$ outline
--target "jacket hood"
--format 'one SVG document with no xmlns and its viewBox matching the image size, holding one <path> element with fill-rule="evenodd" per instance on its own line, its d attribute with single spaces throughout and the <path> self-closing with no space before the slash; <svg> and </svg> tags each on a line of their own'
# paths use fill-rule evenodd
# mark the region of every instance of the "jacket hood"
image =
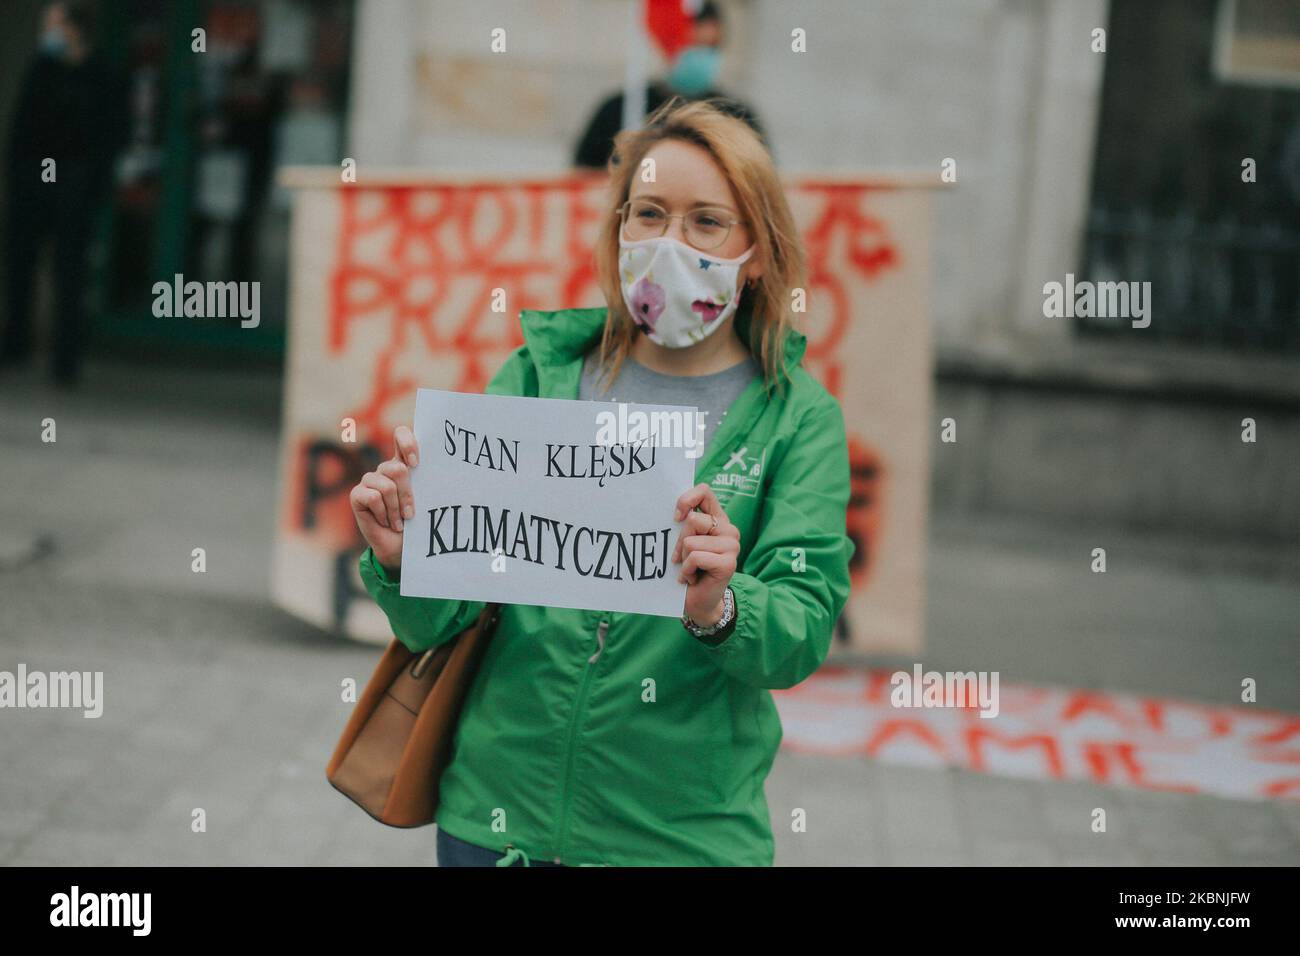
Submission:
<svg viewBox="0 0 1300 956">
<path fill-rule="evenodd" d="M 543 365 L 564 365 L 579 359 L 599 343 L 607 317 L 607 306 L 563 309 L 550 311 L 522 310 L 520 317 L 525 342 L 536 363 Z M 787 332 L 785 340 L 784 367 L 788 376 L 800 365 L 806 349 L 807 337 L 791 327 Z M 735 320 L 738 333 L 753 353 L 757 355 L 752 338 L 752 302 L 747 298 L 741 305 Z"/>
</svg>

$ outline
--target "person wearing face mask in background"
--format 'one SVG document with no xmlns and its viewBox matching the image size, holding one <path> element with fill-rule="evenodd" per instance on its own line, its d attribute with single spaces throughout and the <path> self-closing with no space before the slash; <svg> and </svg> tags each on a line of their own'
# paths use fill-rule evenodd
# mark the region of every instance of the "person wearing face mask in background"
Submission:
<svg viewBox="0 0 1300 956">
<path fill-rule="evenodd" d="M 32 354 L 30 312 L 40 253 L 46 240 L 53 241 L 54 290 L 52 371 L 56 382 L 67 386 L 78 379 L 85 335 L 84 302 L 89 279 L 88 256 L 98 214 L 112 186 L 115 157 L 124 142 L 127 126 L 126 98 L 117 77 L 96 54 L 94 43 L 95 6 L 85 0 L 52 3 L 44 10 L 38 52 L 24 77 L 11 130 L 6 178 L 8 190 L 7 269 L 8 284 L 4 327 L 0 330 L 0 366 L 22 365 Z"/>
<path fill-rule="evenodd" d="M 822 663 L 849 592 L 849 563 L 855 545 L 845 531 L 850 479 L 845 423 L 838 401 L 800 365 L 808 340 L 793 324 L 791 291 L 805 286 L 804 251 L 771 157 L 751 127 L 707 102 L 670 101 L 642 129 L 620 132 L 610 167 L 610 195 L 594 258 L 605 307 L 522 312 L 523 341 L 487 385 L 488 394 L 694 406 L 704 413 L 704 433 L 685 439 L 696 459 L 695 484 L 676 499 L 674 520 L 684 521 L 667 569 L 686 585 L 682 619 L 599 610 L 599 580 L 591 578 L 592 610 L 506 604 L 461 713 L 450 764 L 441 778 L 436 857 L 440 866 L 577 865 L 771 865 L 775 849 L 763 786 L 782 736 L 770 689 L 797 685 Z M 402 597 L 400 590 L 403 521 L 414 517 L 410 475 L 422 453 L 407 425 L 394 430 L 395 454 L 351 489 L 350 506 L 368 547 L 360 558 L 360 576 L 399 640 L 416 653 L 438 646 L 470 626 L 485 606 L 481 601 Z M 647 159 L 657 167 L 654 183 L 635 175 Z"/>
<path fill-rule="evenodd" d="M 765 134 L 754 112 L 745 104 L 716 90 L 715 85 L 720 68 L 724 28 L 721 12 L 714 0 L 705 0 L 691 22 L 688 43 L 674 57 L 668 73 L 663 80 L 650 82 L 646 88 L 646 116 L 652 114 L 673 96 L 688 100 L 709 99 L 723 111 L 746 121 L 764 141 Z M 614 137 L 622 128 L 624 95 L 621 91 L 603 101 L 593 115 L 575 149 L 574 166 L 587 169 L 604 169 L 610 158 Z"/>
</svg>

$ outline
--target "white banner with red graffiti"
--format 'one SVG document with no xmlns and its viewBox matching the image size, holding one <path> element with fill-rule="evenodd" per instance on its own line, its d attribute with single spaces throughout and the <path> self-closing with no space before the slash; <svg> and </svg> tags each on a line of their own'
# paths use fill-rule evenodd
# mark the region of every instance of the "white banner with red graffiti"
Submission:
<svg viewBox="0 0 1300 956">
<path fill-rule="evenodd" d="M 389 639 L 387 623 L 362 589 L 355 564 L 363 545 L 350 516 L 347 492 L 362 474 L 390 455 L 392 428 L 411 421 L 417 387 L 480 391 L 511 350 L 521 343 L 520 310 L 602 305 L 591 255 L 600 219 L 611 212 L 603 176 L 474 179 L 375 175 L 358 184 L 341 184 L 336 170 L 288 170 L 282 181 L 294 189 L 288 351 L 272 593 L 282 607 L 323 627 L 377 642 Z M 842 401 L 849 435 L 854 485 L 847 530 L 857 543 L 850 603 L 837 628 L 837 649 L 920 652 L 932 362 L 927 306 L 932 179 L 861 176 L 791 179 L 785 186 L 809 253 L 806 366 Z"/>
<path fill-rule="evenodd" d="M 783 747 L 795 752 L 861 756 L 886 762 L 933 768 L 951 767 L 1021 778 L 1076 780 L 1155 791 L 1212 794 L 1230 798 L 1300 800 L 1300 716 L 1246 706 L 1228 707 L 1092 690 L 1031 686 L 1004 682 L 991 683 L 996 698 L 991 707 L 971 696 L 933 695 L 946 706 L 925 706 L 919 695 L 898 692 L 910 675 L 884 669 L 856 670 L 827 666 L 795 688 L 774 693 L 784 730 Z"/>
</svg>

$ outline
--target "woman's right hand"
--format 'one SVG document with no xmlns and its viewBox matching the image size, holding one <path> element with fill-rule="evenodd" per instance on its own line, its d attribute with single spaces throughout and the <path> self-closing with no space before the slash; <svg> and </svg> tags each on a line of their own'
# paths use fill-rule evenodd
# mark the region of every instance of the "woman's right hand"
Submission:
<svg viewBox="0 0 1300 956">
<path fill-rule="evenodd" d="M 414 517 L 414 506 L 409 469 L 418 465 L 418 447 L 412 431 L 407 426 L 398 426 L 394 433 L 395 452 L 392 458 L 384 461 L 372 472 L 366 473 L 350 493 L 351 506 L 361 534 L 373 550 L 376 559 L 385 570 L 395 577 L 400 573 L 404 521 Z"/>
</svg>

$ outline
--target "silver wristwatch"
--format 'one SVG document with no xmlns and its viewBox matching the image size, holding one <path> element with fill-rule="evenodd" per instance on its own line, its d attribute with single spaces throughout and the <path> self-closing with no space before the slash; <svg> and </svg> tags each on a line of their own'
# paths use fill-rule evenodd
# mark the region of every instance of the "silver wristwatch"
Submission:
<svg viewBox="0 0 1300 956">
<path fill-rule="evenodd" d="M 683 626 L 696 637 L 706 637 L 715 635 L 723 630 L 731 623 L 735 616 L 735 605 L 734 594 L 729 586 L 724 590 L 723 601 L 723 615 L 715 624 L 708 626 L 697 625 L 688 615 L 683 615 L 681 619 Z"/>
</svg>

